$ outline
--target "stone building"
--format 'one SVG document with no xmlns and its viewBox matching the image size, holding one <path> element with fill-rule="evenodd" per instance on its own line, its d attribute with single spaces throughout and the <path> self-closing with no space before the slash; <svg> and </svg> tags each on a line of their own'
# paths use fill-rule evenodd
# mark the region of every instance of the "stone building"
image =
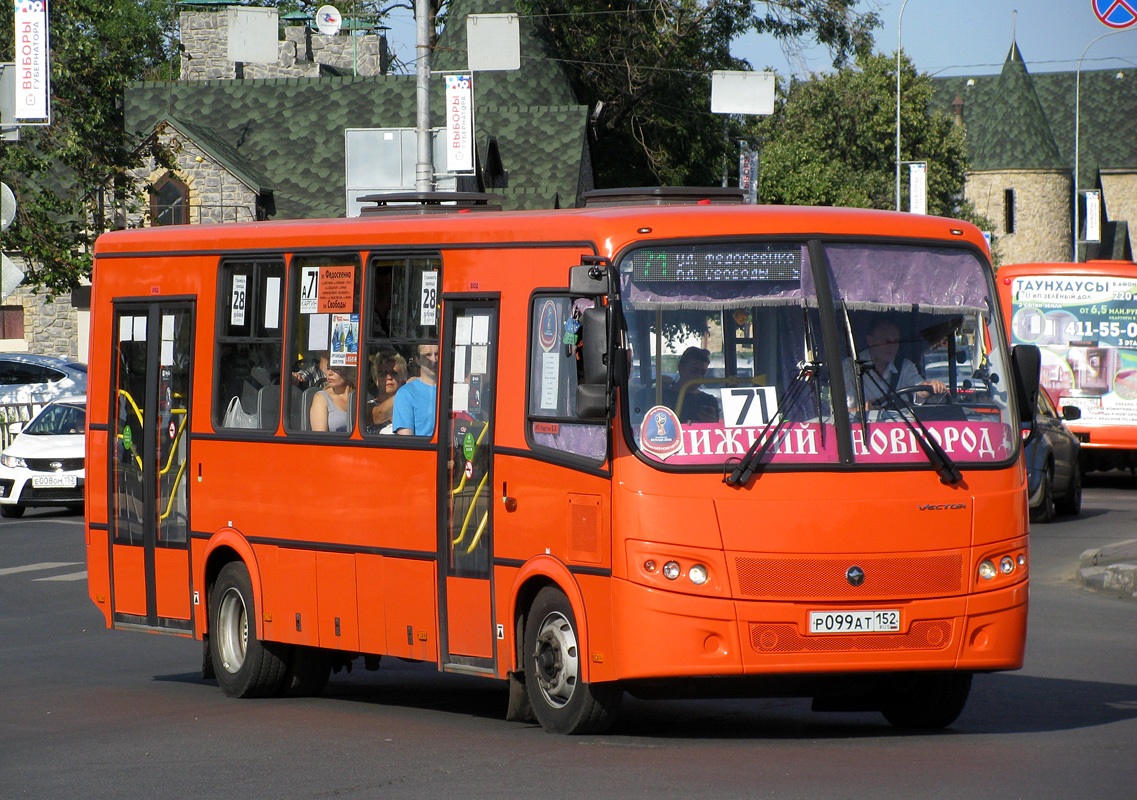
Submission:
<svg viewBox="0 0 1137 800">
<path fill-rule="evenodd" d="M 1137 71 L 1101 70 L 1029 74 L 1017 44 L 1012 45 L 999 75 L 935 78 L 937 106 L 953 111 L 959 123 L 966 125 L 970 166 L 964 194 L 994 225 L 997 263 L 1056 262 L 1075 260 L 1074 170 L 1077 163 L 1078 229 L 1076 260 L 1099 258 L 1132 260 L 1134 236 L 1128 221 L 1137 218 Z M 1100 241 L 1087 242 L 1085 191 L 1100 191 Z M 1075 119 L 1080 133 L 1075 137 Z"/>
<path fill-rule="evenodd" d="M 140 192 L 135 200 L 115 210 L 116 226 L 244 222 L 253 220 L 343 217 L 353 195 L 345 176 L 346 130 L 405 130 L 415 128 L 415 75 L 389 75 L 387 42 L 381 33 L 357 30 L 334 37 L 318 34 L 302 15 L 287 16 L 274 63 L 232 62 L 227 50 L 233 8 L 230 0 L 193 0 L 179 4 L 181 71 L 179 81 L 134 83 L 123 96 L 127 130 L 139 143 L 154 137 L 170 148 L 177 164 L 169 170 L 152 161 L 135 172 Z M 479 73 L 474 80 L 476 171 L 472 176 L 451 177 L 449 186 L 462 189 L 484 188 L 501 196 L 505 208 L 547 208 L 576 205 L 583 193 L 593 188 L 587 136 L 588 109 L 578 104 L 560 62 L 548 57 L 526 21 L 521 23 L 523 70 Z M 8 298 L 0 312 L 0 350 L 18 350 L 87 360 L 89 288 L 48 302 L 46 296 L 21 288 Z M 453 0 L 433 58 L 432 72 L 450 72 L 466 70 L 465 20 L 470 13 L 514 13 L 512 0 Z M 431 88 L 432 119 L 441 126 L 445 101 L 442 81 L 435 79 Z"/>
</svg>

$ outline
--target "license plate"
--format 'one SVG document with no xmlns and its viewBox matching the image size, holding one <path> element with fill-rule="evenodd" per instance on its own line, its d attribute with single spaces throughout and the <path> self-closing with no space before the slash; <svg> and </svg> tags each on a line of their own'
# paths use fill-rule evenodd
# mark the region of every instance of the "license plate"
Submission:
<svg viewBox="0 0 1137 800">
<path fill-rule="evenodd" d="M 814 634 L 848 634 L 898 632 L 900 628 L 900 616 L 898 610 L 858 610 L 854 611 L 822 611 L 809 612 L 809 633 Z"/>
<path fill-rule="evenodd" d="M 32 485 L 36 488 L 75 488 L 77 485 L 77 477 L 73 475 L 49 475 L 47 476 L 34 476 L 32 479 Z"/>
</svg>

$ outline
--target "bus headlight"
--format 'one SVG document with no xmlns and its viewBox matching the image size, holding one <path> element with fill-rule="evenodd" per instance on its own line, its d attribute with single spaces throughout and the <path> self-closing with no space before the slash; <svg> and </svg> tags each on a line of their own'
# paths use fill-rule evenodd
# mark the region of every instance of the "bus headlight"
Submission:
<svg viewBox="0 0 1137 800">
<path fill-rule="evenodd" d="M 703 585 L 708 579 L 708 573 L 706 567 L 701 564 L 695 564 L 688 571 L 688 576 L 692 583 L 696 585 Z"/>
<path fill-rule="evenodd" d="M 981 578 L 988 581 L 993 579 L 997 576 L 997 571 L 993 562 L 989 559 L 985 559 L 979 564 L 978 573 Z"/>
<path fill-rule="evenodd" d="M 675 580 L 680 576 L 681 570 L 679 564 L 674 561 L 669 561 L 663 565 L 663 575 L 669 580 Z"/>
<path fill-rule="evenodd" d="M 1000 570 L 1003 574 L 1008 575 L 1014 571 L 1015 567 L 1015 561 L 1009 556 L 1004 556 L 1000 562 Z"/>
</svg>

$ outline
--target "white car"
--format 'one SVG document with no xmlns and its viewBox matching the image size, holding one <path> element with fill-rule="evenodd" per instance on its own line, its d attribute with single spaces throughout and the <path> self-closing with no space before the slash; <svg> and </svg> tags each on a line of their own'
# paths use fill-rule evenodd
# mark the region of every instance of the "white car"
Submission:
<svg viewBox="0 0 1137 800">
<path fill-rule="evenodd" d="M 0 517 L 20 517 L 28 506 L 59 506 L 80 509 L 83 504 L 85 469 L 85 395 L 60 399 L 47 404 L 26 426 L 11 444 L 0 455 Z"/>
</svg>

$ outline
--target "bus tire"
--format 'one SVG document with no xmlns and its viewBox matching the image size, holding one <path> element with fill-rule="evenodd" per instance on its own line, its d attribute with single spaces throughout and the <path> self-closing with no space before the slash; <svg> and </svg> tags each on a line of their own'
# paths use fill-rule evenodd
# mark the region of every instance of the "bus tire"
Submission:
<svg viewBox="0 0 1137 800">
<path fill-rule="evenodd" d="M 578 734 L 603 732 L 613 724 L 624 692 L 618 685 L 610 683 L 587 684 L 582 681 L 582 660 L 574 613 L 566 596 L 556 587 L 545 587 L 537 595 L 528 613 L 524 637 L 525 686 L 533 713 L 543 728 L 549 733 Z"/>
<path fill-rule="evenodd" d="M 972 681 L 972 674 L 965 672 L 943 672 L 939 673 L 920 673 L 901 676 L 889 689 L 882 705 L 881 711 L 886 720 L 896 727 L 909 730 L 946 728 L 956 720 L 966 704 Z"/>
<path fill-rule="evenodd" d="M 276 643 L 263 642 L 256 638 L 255 624 L 256 612 L 251 580 L 247 569 L 242 562 L 231 562 L 222 567 L 211 593 L 211 628 L 209 636 L 211 651 L 211 661 L 218 684 L 228 696 L 241 698 L 264 697 L 278 694 L 283 685 L 287 673 L 286 646 Z"/>
<path fill-rule="evenodd" d="M 16 504 L 0 504 L 0 516 L 7 518 L 19 518 L 24 514 L 25 508 L 24 506 Z"/>
<path fill-rule="evenodd" d="M 331 672 L 331 653 L 325 649 L 303 646 L 295 646 L 291 652 L 283 688 L 283 695 L 293 697 L 310 697 L 319 695 L 327 685 Z"/>
</svg>

